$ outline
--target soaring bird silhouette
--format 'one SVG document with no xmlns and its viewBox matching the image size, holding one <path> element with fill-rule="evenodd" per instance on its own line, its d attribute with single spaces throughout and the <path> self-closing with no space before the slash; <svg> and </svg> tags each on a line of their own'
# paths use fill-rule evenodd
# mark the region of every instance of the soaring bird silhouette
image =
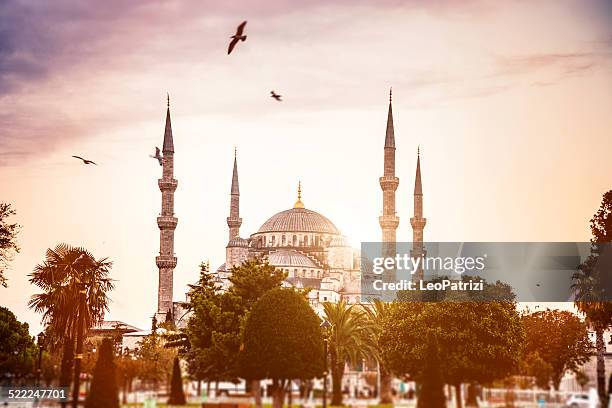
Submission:
<svg viewBox="0 0 612 408">
<path fill-rule="evenodd" d="M 96 163 L 90 160 L 82 158 L 83 157 L 73 155 L 72 157 L 83 161 L 83 164 L 92 164 L 97 165 Z"/>
<path fill-rule="evenodd" d="M 155 147 L 155 155 L 149 155 L 149 157 L 154 158 L 158 160 L 160 166 L 162 166 L 162 157 L 160 154 L 160 149 L 157 147 Z"/>
<path fill-rule="evenodd" d="M 233 36 L 229 37 L 232 39 L 229 45 L 228 50 L 228 55 L 232 52 L 234 48 L 239 41 L 245 41 L 247 38 L 247 36 L 242 34 L 246 25 L 247 21 L 244 21 L 237 27 L 236 32 Z"/>
<path fill-rule="evenodd" d="M 273 89 L 270 93 L 271 98 L 273 98 L 277 101 L 282 101 L 282 95 L 277 94 Z"/>
</svg>

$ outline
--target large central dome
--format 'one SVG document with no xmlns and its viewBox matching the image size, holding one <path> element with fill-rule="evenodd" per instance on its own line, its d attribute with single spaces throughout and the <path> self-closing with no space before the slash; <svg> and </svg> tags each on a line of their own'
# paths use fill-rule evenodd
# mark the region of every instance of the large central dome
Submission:
<svg viewBox="0 0 612 408">
<path fill-rule="evenodd" d="M 296 207 L 278 213 L 270 218 L 259 228 L 258 233 L 279 232 L 306 232 L 323 233 L 339 235 L 339 231 L 331 221 L 322 215 L 314 211 L 305 208 Z"/>
</svg>

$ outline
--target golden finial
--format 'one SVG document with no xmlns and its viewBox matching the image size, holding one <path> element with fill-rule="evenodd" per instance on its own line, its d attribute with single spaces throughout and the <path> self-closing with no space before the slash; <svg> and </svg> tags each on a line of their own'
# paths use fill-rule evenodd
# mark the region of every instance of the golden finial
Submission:
<svg viewBox="0 0 612 408">
<path fill-rule="evenodd" d="M 298 193 L 297 200 L 294 205 L 294 208 L 306 208 L 301 200 L 301 181 L 299 181 L 298 184 Z"/>
<path fill-rule="evenodd" d="M 390 87 L 389 98 L 389 102 L 392 102 L 392 87 Z"/>
<path fill-rule="evenodd" d="M 169 93 L 167 93 L 167 108 L 171 107 L 170 106 L 170 100 Z"/>
</svg>

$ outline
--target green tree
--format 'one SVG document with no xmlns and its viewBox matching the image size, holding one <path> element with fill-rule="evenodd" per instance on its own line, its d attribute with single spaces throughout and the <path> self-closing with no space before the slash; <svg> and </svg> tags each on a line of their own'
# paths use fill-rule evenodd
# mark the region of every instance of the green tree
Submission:
<svg viewBox="0 0 612 408">
<path fill-rule="evenodd" d="M 575 304 L 579 311 L 584 314 L 588 322 L 594 330 L 596 335 L 597 382 L 598 393 L 604 405 L 607 405 L 608 397 L 605 388 L 605 353 L 604 332 L 612 323 L 612 303 L 608 301 L 612 296 L 612 285 L 609 269 L 611 263 L 612 249 L 610 244 L 612 240 L 612 190 L 604 194 L 600 207 L 590 221 L 590 227 L 593 238 L 591 239 L 592 247 L 591 254 L 579 267 L 573 278 L 573 286 L 575 297 Z"/>
<path fill-rule="evenodd" d="M 246 321 L 242 338 L 242 349 L 239 355 L 239 369 L 242 377 L 249 379 L 271 379 L 273 387 L 273 408 L 281 408 L 287 385 L 294 379 L 306 380 L 323 375 L 323 338 L 320 326 L 320 321 L 306 300 L 304 296 L 292 290 L 279 288 L 268 291 L 255 304 Z"/>
<path fill-rule="evenodd" d="M 162 336 L 156 333 L 152 333 L 138 342 L 138 350 L 134 353 L 137 359 L 140 363 L 138 366 L 140 370 L 138 376 L 142 381 L 153 385 L 155 389 L 158 389 L 160 383 L 165 383 L 169 380 L 172 370 L 172 365 L 176 352 L 166 347 Z"/>
<path fill-rule="evenodd" d="M 536 386 L 543 389 L 548 390 L 550 387 L 551 378 L 553 377 L 553 367 L 541 357 L 537 351 L 527 354 L 523 360 L 521 367 L 521 374 L 528 376 L 533 378 Z"/>
<path fill-rule="evenodd" d="M 90 390 L 85 403 L 85 408 L 119 408 L 118 389 L 116 375 L 116 367 L 113 360 L 114 350 L 112 342 L 109 338 L 105 338 L 102 342 L 93 374 Z"/>
<path fill-rule="evenodd" d="M 16 223 L 10 223 L 6 220 L 11 216 L 16 214 L 15 210 L 7 203 L 0 203 L 0 285 L 7 288 L 7 280 L 5 274 L 9 263 L 20 249 L 17 243 L 17 234 L 20 228 L 20 226 Z"/>
<path fill-rule="evenodd" d="M 29 333 L 29 327 L 28 323 L 21 323 L 10 310 L 4 307 L 0 307 L 0 376 L 4 376 L 10 374 L 17 379 L 24 379 L 26 376 L 35 371 L 35 363 L 38 349 Z"/>
<path fill-rule="evenodd" d="M 327 334 L 329 347 L 330 363 L 332 378 L 332 399 L 331 404 L 337 406 L 342 405 L 342 380 L 346 364 L 356 364 L 364 359 L 376 357 L 375 345 L 372 333 L 372 326 L 365 313 L 354 305 L 348 305 L 343 300 L 338 303 L 324 303 L 324 318 L 332 325 Z"/>
<path fill-rule="evenodd" d="M 260 259 L 253 259 L 232 268 L 231 280 L 232 285 L 229 291 L 223 292 L 219 290 L 206 264 L 200 264 L 200 276 L 197 284 L 191 286 L 187 307 L 193 312 L 185 331 L 174 339 L 173 344 L 181 345 L 180 351 L 188 363 L 188 371 L 191 377 L 197 380 L 216 381 L 234 381 L 238 379 L 237 366 L 237 357 L 241 342 L 241 329 L 248 313 L 257 300 L 265 293 L 274 288 L 278 288 L 285 277 L 284 273 Z M 257 407 L 261 405 L 259 393 L 260 387 L 257 379 L 252 385 Z"/>
<path fill-rule="evenodd" d="M 527 355 L 535 353 L 552 368 L 550 380 L 557 391 L 562 377 L 567 370 L 576 372 L 591 356 L 591 344 L 588 337 L 587 326 L 575 315 L 568 311 L 548 310 L 526 314 L 521 318 L 526 335 L 525 351 Z"/>
<path fill-rule="evenodd" d="M 65 387 L 70 385 L 70 371 L 71 371 L 79 317 L 80 285 L 85 284 L 86 306 L 84 312 L 84 330 L 88 329 L 102 320 L 109 304 L 108 292 L 114 289 L 114 285 L 109 276 L 112 263 L 106 258 L 96 260 L 90 252 L 80 247 L 72 247 L 63 243 L 58 245 L 53 249 L 47 249 L 44 263 L 36 265 L 33 272 L 29 275 L 31 283 L 39 287 L 43 292 L 32 296 L 29 306 L 39 313 L 43 313 L 42 322 L 48 325 L 47 332 L 50 339 L 60 340 L 63 349 L 60 379 L 60 386 Z M 84 256 L 92 260 L 92 265 L 84 266 L 78 262 Z"/>
<path fill-rule="evenodd" d="M 186 405 L 186 400 L 183 388 L 183 384 L 179 361 L 178 357 L 174 357 L 173 368 L 171 382 L 170 396 L 168 401 L 168 405 Z"/>
<path fill-rule="evenodd" d="M 520 351 L 524 338 L 524 334 L 514 302 L 395 302 L 384 322 L 384 328 L 380 340 L 383 358 L 390 369 L 397 375 L 411 374 L 418 382 L 427 379 L 424 371 L 429 363 L 426 359 L 427 339 L 434 336 L 438 344 L 442 376 L 442 382 L 454 385 L 457 393 L 457 400 L 461 404 L 460 384 L 468 382 L 488 383 L 507 376 L 518 369 Z"/>
<path fill-rule="evenodd" d="M 255 303 L 268 291 L 274 288 L 280 287 L 283 280 L 285 279 L 286 275 L 282 270 L 277 269 L 264 260 L 258 259 L 248 260 L 237 266 L 232 267 L 229 280 L 232 284 L 230 291 L 242 299 L 245 309 L 250 310 Z"/>
</svg>

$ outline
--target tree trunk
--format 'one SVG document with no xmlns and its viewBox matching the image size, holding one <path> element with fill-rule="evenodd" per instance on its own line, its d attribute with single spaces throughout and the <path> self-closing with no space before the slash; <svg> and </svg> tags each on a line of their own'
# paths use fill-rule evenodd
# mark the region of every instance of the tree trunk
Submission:
<svg viewBox="0 0 612 408">
<path fill-rule="evenodd" d="M 380 379 L 380 404 L 390 404 L 393 402 L 392 391 L 392 375 L 383 363 L 379 363 Z"/>
<path fill-rule="evenodd" d="M 608 396 L 606 392 L 605 385 L 605 354 L 604 333 L 604 329 L 599 325 L 595 326 L 596 338 L 596 346 L 597 368 L 597 385 L 598 393 L 602 403 L 603 408 L 608 406 Z"/>
<path fill-rule="evenodd" d="M 251 383 L 251 391 L 254 398 L 255 408 L 262 408 L 261 387 L 260 380 L 252 380 Z"/>
<path fill-rule="evenodd" d="M 128 383 L 128 381 L 127 376 L 124 376 L 123 387 L 122 404 L 127 404 Z"/>
<path fill-rule="evenodd" d="M 478 408 L 478 398 L 477 387 L 476 383 L 471 383 L 468 387 L 466 399 L 466 407 L 473 407 Z"/>
<path fill-rule="evenodd" d="M 274 379 L 273 382 L 273 402 L 272 407 L 275 408 L 282 408 L 284 400 L 284 384 L 282 380 Z"/>
<path fill-rule="evenodd" d="M 331 357 L 332 379 L 332 398 L 331 405 L 337 406 L 341 406 L 343 398 L 342 389 L 342 380 L 344 368 L 344 361 L 338 361 L 334 353 L 333 352 Z"/>
<path fill-rule="evenodd" d="M 455 384 L 454 384 L 456 400 L 456 408 L 462 408 L 463 406 L 462 392 L 461 387 L 461 383 L 457 383 Z"/>
</svg>

